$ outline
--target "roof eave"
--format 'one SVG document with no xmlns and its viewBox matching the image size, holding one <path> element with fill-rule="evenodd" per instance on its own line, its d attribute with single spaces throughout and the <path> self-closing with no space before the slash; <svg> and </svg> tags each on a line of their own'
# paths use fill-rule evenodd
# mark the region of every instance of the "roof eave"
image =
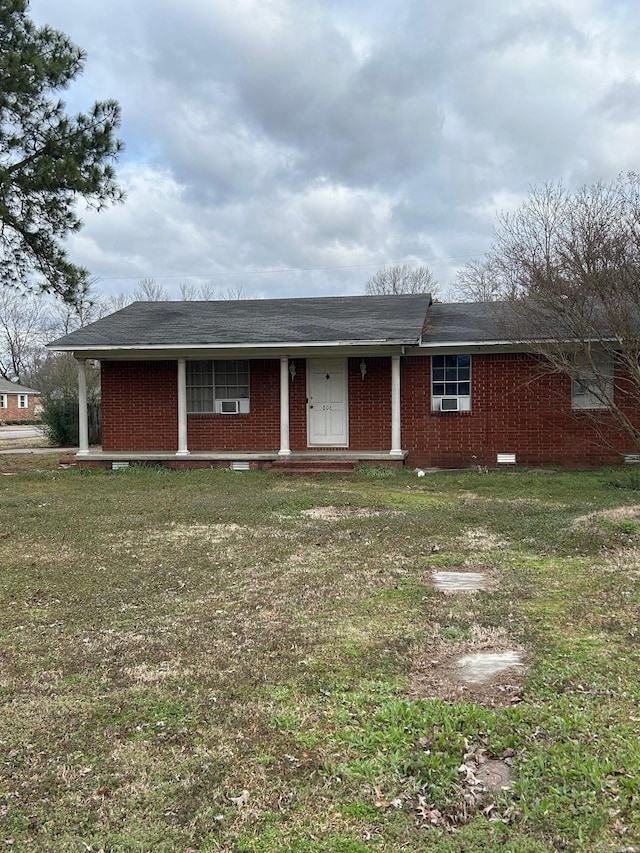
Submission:
<svg viewBox="0 0 640 853">
<path fill-rule="evenodd" d="M 113 345 L 89 344 L 79 345 L 75 344 L 59 345 L 55 343 L 48 344 L 46 348 L 52 351 L 67 352 L 117 352 L 130 351 L 134 352 L 157 351 L 183 351 L 208 349 L 213 350 L 227 350 L 231 349 L 246 350 L 264 349 L 269 350 L 312 348 L 360 347 L 373 346 L 419 346 L 419 338 L 399 338 L 397 339 L 381 339 L 318 341 L 287 341 L 265 342 L 221 343 L 197 343 L 145 344 L 129 345 L 123 344 Z"/>
<path fill-rule="evenodd" d="M 460 348 L 505 347 L 525 349 L 533 349 L 548 345 L 554 346 L 580 343 L 579 338 L 543 338 L 522 340 L 522 339 L 467 340 L 455 340 L 420 342 L 420 349 Z M 602 337 L 590 339 L 590 343 L 617 343 L 615 338 Z"/>
<path fill-rule="evenodd" d="M 420 344 L 420 348 L 426 348 L 457 347 L 508 346 L 512 346 L 525 343 L 515 340 L 500 339 L 490 340 L 478 340 L 462 339 L 464 340 L 428 341 L 421 340 Z"/>
</svg>

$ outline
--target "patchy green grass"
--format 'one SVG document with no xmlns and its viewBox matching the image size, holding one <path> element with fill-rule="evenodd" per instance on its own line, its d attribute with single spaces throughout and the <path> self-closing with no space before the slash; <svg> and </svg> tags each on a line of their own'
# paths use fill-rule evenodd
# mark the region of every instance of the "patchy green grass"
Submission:
<svg viewBox="0 0 640 853">
<path fill-rule="evenodd" d="M 610 471 L 535 475 L 518 472 L 440 474 L 419 479 L 410 472 L 360 471 L 351 479 L 292 480 L 267 473 L 177 472 L 141 468 L 115 472 L 32 470 L 3 456 L 0 483 L 0 746 L 0 832 L 9 849 L 80 853 L 87 851 L 298 851 L 302 853 L 364 853 L 368 851 L 622 851 L 640 844 L 640 708 L 638 613 L 640 558 L 639 497 Z M 528 666 L 517 704 L 503 706 L 430 697 L 407 699 L 415 660 L 425 645 L 445 651 L 479 632 L 498 632 L 525 651 Z M 475 809 L 468 806 L 459 766 L 473 747 L 510 760 L 514 786 Z M 484 566 L 496 581 L 489 592 L 446 596 L 428 584 L 432 568 Z M 430 820 L 435 808 L 446 820 Z"/>
</svg>

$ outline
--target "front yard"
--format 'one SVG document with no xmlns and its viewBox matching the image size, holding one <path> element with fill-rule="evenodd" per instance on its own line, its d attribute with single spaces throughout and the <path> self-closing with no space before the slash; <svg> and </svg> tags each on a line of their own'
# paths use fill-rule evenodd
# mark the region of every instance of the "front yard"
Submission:
<svg viewBox="0 0 640 853">
<path fill-rule="evenodd" d="M 55 852 L 196 851 L 359 853 L 382 851 L 640 851 L 640 711 L 638 601 L 640 593 L 640 493 L 629 470 L 544 475 L 510 471 L 429 475 L 373 469 L 348 479 L 297 480 L 263 472 L 128 470 L 109 472 L 30 470 L 24 460 L 0 456 L 0 744 L 0 836 L 8 849 Z M 474 652 L 517 654 L 519 663 L 481 684 L 464 684 L 458 662 Z M 433 584 L 437 573 L 481 574 L 487 588 L 477 592 L 447 592 Z M 478 783 L 481 762 L 489 759 L 507 775 L 508 789 L 494 791 Z"/>
</svg>

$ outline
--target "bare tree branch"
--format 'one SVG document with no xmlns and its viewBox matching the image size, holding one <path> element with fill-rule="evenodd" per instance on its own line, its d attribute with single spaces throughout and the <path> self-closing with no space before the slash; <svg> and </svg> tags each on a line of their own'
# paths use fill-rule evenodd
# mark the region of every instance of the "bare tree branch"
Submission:
<svg viewBox="0 0 640 853">
<path fill-rule="evenodd" d="M 640 449 L 640 429 L 636 415 L 640 408 L 640 177 L 632 172 L 610 183 L 597 182 L 571 193 L 561 184 L 551 184 L 535 189 L 516 212 L 499 216 L 494 247 L 482 266 L 508 300 L 504 333 L 545 357 L 549 370 L 568 376 L 577 391 L 584 387 L 585 407 L 574 413 L 600 427 L 603 435 L 614 426 L 631 437 Z"/>
<path fill-rule="evenodd" d="M 163 286 L 158 284 L 153 278 L 145 278 L 139 281 L 137 289 L 134 292 L 134 300 L 139 301 L 165 301 L 169 299 L 166 291 Z"/>
<path fill-rule="evenodd" d="M 405 294 L 420 293 L 430 293 L 435 297 L 439 291 L 439 287 L 433 273 L 425 266 L 412 267 L 406 264 L 384 267 L 377 271 L 366 284 L 365 289 L 367 295 Z"/>
<path fill-rule="evenodd" d="M 0 375 L 11 381 L 21 381 L 29 371 L 36 353 L 44 345 L 45 329 L 45 307 L 42 301 L 20 293 L 14 289 L 0 284 Z"/>
<path fill-rule="evenodd" d="M 489 260 L 475 261 L 468 264 L 462 269 L 458 271 L 455 282 L 455 288 L 465 301 L 472 302 L 491 302 L 503 299 L 505 295 L 502 282 L 496 274 L 494 268 Z"/>
</svg>

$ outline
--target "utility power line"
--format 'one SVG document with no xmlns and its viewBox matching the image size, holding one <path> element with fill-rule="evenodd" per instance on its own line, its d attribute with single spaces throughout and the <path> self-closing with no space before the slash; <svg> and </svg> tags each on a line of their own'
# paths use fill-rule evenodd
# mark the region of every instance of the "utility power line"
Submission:
<svg viewBox="0 0 640 853">
<path fill-rule="evenodd" d="M 372 262 L 372 263 L 336 266 L 300 268 L 278 268 L 259 270 L 190 273 L 172 274 L 147 274 L 143 276 L 139 274 L 120 276 L 109 276 L 95 275 L 99 281 L 109 281 L 128 280 L 144 278 L 163 279 L 200 278 L 208 278 L 238 276 L 249 276 L 275 274 L 323 271 L 331 271 L 368 268 L 378 268 L 395 265 L 399 262 L 390 262 L 386 263 Z M 417 266 L 431 264 L 438 262 L 446 262 L 471 259 L 479 256 L 476 255 L 467 255 L 441 258 L 433 258 L 423 264 L 407 264 L 411 266 Z"/>
</svg>

